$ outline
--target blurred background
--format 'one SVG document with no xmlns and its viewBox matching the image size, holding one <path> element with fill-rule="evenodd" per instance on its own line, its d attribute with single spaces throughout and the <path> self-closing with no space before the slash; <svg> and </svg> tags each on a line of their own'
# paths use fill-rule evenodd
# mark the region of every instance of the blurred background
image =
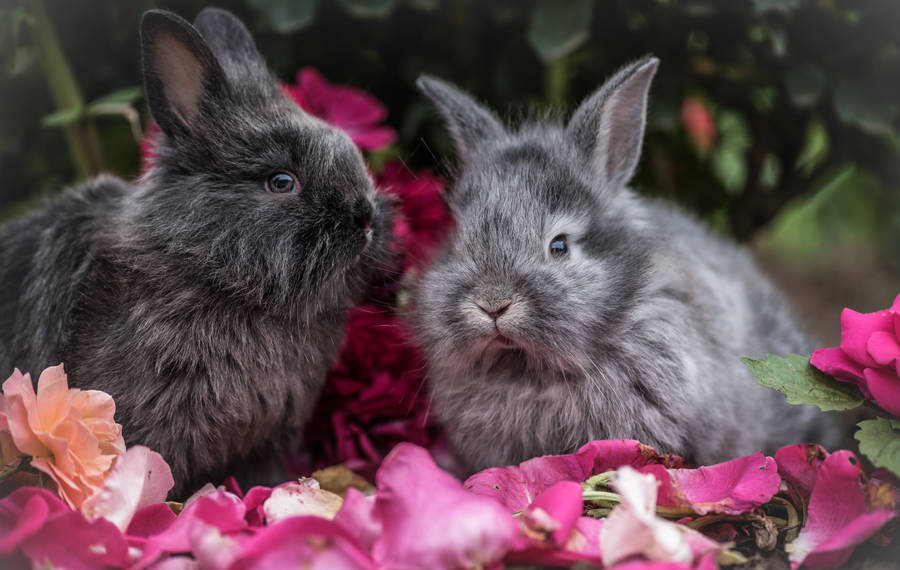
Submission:
<svg viewBox="0 0 900 570">
<path fill-rule="evenodd" d="M 571 109 L 622 64 L 651 52 L 663 61 L 652 92 L 647 140 L 635 187 L 646 194 L 676 200 L 721 231 L 753 246 L 762 265 L 793 299 L 798 314 L 822 344 L 839 341 L 839 310 L 846 305 L 864 312 L 889 306 L 900 288 L 900 1 L 886 0 L 216 0 L 246 22 L 274 73 L 288 83 L 302 67 L 314 66 L 332 83 L 352 85 L 370 92 L 388 107 L 387 123 L 400 133 L 396 143 L 370 160 L 376 169 L 386 155 L 398 156 L 412 167 L 442 167 L 454 155 L 439 119 L 413 86 L 422 71 L 445 77 L 507 115 Z M 19 215 L 74 183 L 104 171 L 132 178 L 140 172 L 140 139 L 149 119 L 142 97 L 137 28 L 141 12 L 152 7 L 168 8 L 191 20 L 207 1 L 93 0 L 0 0 L 0 221 Z"/>
</svg>

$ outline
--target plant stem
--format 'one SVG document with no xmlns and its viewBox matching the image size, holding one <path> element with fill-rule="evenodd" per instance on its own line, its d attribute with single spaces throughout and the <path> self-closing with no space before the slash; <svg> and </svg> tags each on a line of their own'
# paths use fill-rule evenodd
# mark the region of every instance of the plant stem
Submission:
<svg viewBox="0 0 900 570">
<path fill-rule="evenodd" d="M 76 82 L 70 66 L 63 53 L 56 34 L 46 10 L 43 0 L 28 0 L 29 11 L 32 17 L 36 43 L 45 77 L 58 110 L 73 109 L 82 110 L 84 106 L 83 98 Z M 63 126 L 70 154 L 80 178 L 87 178 L 99 173 L 102 167 L 99 140 L 96 129 L 92 122 L 83 117 L 78 120 Z"/>
<path fill-rule="evenodd" d="M 545 97 L 548 104 L 558 108 L 563 106 L 566 101 L 568 89 L 569 57 L 563 56 L 545 65 L 544 81 L 545 83 Z"/>
</svg>

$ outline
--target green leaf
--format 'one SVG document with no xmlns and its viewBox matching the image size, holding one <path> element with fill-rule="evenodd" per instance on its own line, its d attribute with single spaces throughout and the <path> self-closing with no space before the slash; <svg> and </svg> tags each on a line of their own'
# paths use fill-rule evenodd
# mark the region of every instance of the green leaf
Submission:
<svg viewBox="0 0 900 570">
<path fill-rule="evenodd" d="M 803 147 L 795 165 L 795 168 L 803 170 L 808 174 L 828 156 L 830 144 L 829 136 L 824 122 L 819 117 L 813 117 L 810 121 L 807 127 Z"/>
<path fill-rule="evenodd" d="M 842 82 L 836 89 L 834 99 L 834 106 L 840 119 L 845 122 L 856 126 L 863 131 L 873 135 L 891 135 L 893 131 L 891 124 L 898 111 L 897 97 L 879 88 L 868 88 L 856 82 Z"/>
<path fill-rule="evenodd" d="M 593 0 L 540 0 L 532 16 L 528 37 L 530 43 L 544 62 L 552 62 L 571 53 L 579 47 L 588 39 L 593 7 Z"/>
<path fill-rule="evenodd" d="M 141 99 L 143 95 L 142 87 L 138 86 L 119 89 L 98 98 L 87 105 L 88 109 L 97 105 L 103 105 L 111 103 L 122 103 L 131 104 Z"/>
<path fill-rule="evenodd" d="M 295 32 L 309 25 L 315 18 L 316 0 L 250 0 L 250 4 L 261 14 L 264 25 L 275 32 L 283 34 Z"/>
<path fill-rule="evenodd" d="M 797 108 L 806 108 L 814 106 L 820 99 L 826 85 L 827 77 L 820 67 L 813 64 L 805 64 L 788 70 L 784 80 L 790 100 Z"/>
<path fill-rule="evenodd" d="M 882 417 L 872 420 L 865 420 L 858 424 L 859 429 L 854 436 L 860 443 L 860 451 L 877 467 L 882 467 L 890 470 L 900 477 L 900 419 L 890 419 Z"/>
<path fill-rule="evenodd" d="M 395 0 L 340 0 L 346 11 L 351 15 L 358 18 L 383 18 L 390 14 L 395 4 Z"/>
<path fill-rule="evenodd" d="M 47 127 L 60 127 L 68 125 L 77 121 L 83 116 L 84 109 L 80 107 L 74 107 L 76 108 L 61 109 L 43 117 L 41 121 L 42 126 Z"/>
<path fill-rule="evenodd" d="M 851 384 L 840 382 L 821 372 L 810 365 L 808 357 L 789 353 L 785 358 L 769 354 L 766 359 L 757 360 L 746 358 L 741 359 L 756 377 L 759 384 L 777 390 L 785 395 L 788 403 L 796 405 L 813 405 L 824 411 L 853 409 L 863 403 L 864 399 L 858 388 Z"/>
</svg>

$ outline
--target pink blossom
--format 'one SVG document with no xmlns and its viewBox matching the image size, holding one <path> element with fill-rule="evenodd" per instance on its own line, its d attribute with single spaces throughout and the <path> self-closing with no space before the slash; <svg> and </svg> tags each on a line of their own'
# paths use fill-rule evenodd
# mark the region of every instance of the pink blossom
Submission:
<svg viewBox="0 0 900 570">
<path fill-rule="evenodd" d="M 808 499 L 815 485 L 817 476 L 828 454 L 821 446 L 813 444 L 800 444 L 781 448 L 776 452 L 775 459 L 779 474 L 804 501 Z"/>
<path fill-rule="evenodd" d="M 723 546 L 686 526 L 664 520 L 655 514 L 658 482 L 652 474 L 641 474 L 627 465 L 617 470 L 612 484 L 621 497 L 621 502 L 608 516 L 600 530 L 600 546 L 604 564 L 610 566 L 635 556 L 640 556 L 648 560 L 665 561 L 688 564 L 708 554 L 723 550 Z"/>
<path fill-rule="evenodd" d="M 535 497 L 557 482 L 567 480 L 581 483 L 593 475 L 617 469 L 625 465 L 637 468 L 657 464 L 667 467 L 680 467 L 684 465 L 683 459 L 673 455 L 660 455 L 652 448 L 633 440 L 598 440 L 586 444 L 573 454 L 544 456 L 528 460 L 517 466 L 490 468 L 471 476 L 465 483 L 465 488 L 477 495 L 493 497 L 502 502 L 511 513 L 525 510 Z"/>
<path fill-rule="evenodd" d="M 781 484 L 781 480 L 775 460 L 759 452 L 748 456 L 742 457 L 712 466 L 705 466 L 694 469 L 670 469 L 666 473 L 671 480 L 671 485 L 664 485 L 669 490 L 666 494 L 660 493 L 659 504 L 674 506 L 685 506 L 702 515 L 710 513 L 740 514 L 750 511 L 767 502 L 777 493 Z M 664 480 L 665 474 L 657 473 L 659 479 Z"/>
<path fill-rule="evenodd" d="M 315 69 L 307 67 L 299 71 L 296 76 L 296 82 L 292 85 L 283 85 L 283 91 L 307 112 L 333 126 L 344 130 L 362 150 L 376 150 L 389 145 L 396 139 L 396 133 L 393 129 L 378 125 L 387 115 L 387 109 L 372 96 L 356 88 L 328 83 Z"/>
<path fill-rule="evenodd" d="M 807 522 L 796 539 L 786 546 L 793 569 L 803 564 L 811 567 L 822 566 L 841 566 L 850 556 L 854 548 L 873 534 L 897 514 L 893 509 L 868 509 L 865 495 L 860 479 L 862 471 L 857 458 L 851 451 L 838 451 L 826 457 L 818 472 L 809 502 Z"/>
<path fill-rule="evenodd" d="M 840 347 L 817 349 L 811 356 L 811 364 L 820 370 L 840 380 L 856 384 L 867 398 L 872 399 L 885 410 L 893 415 L 900 416 L 900 294 L 890 308 L 872 313 L 864 314 L 845 308 L 841 315 L 842 334 Z"/>
<path fill-rule="evenodd" d="M 365 496 L 357 489 L 350 487 L 347 491 L 344 501 L 340 509 L 334 517 L 334 522 L 356 537 L 366 550 L 370 550 L 376 540 L 382 531 L 381 522 L 374 517 L 375 498 Z"/>
<path fill-rule="evenodd" d="M 101 489 L 83 503 L 81 509 L 84 514 L 91 518 L 101 516 L 113 523 L 121 530 L 127 529 L 136 512 L 141 508 L 165 501 L 168 492 L 174 485 L 174 480 L 168 465 L 159 454 L 143 446 L 130 447 L 123 455 L 118 457 L 112 469 L 104 481 Z"/>
<path fill-rule="evenodd" d="M 376 475 L 377 492 L 373 516 L 381 522 L 383 529 L 372 549 L 373 558 L 380 568 L 419 568 L 442 569 L 485 566 L 502 558 L 512 545 L 518 531 L 517 523 L 504 507 L 491 498 L 477 496 L 466 492 L 458 481 L 436 466 L 426 450 L 411 444 L 401 443 L 389 454 Z"/>
</svg>

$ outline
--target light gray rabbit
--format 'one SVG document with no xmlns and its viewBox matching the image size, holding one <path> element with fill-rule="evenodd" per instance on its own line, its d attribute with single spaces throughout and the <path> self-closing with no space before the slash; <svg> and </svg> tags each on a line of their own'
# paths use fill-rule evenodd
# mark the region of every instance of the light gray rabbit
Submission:
<svg viewBox="0 0 900 570">
<path fill-rule="evenodd" d="M 243 484 L 277 477 L 277 455 L 295 442 L 312 410 L 342 338 L 344 316 L 364 290 L 387 250 L 389 207 L 376 195 L 359 151 L 345 134 L 310 116 L 283 95 L 242 23 L 226 11 L 208 8 L 199 14 L 194 26 L 169 11 L 147 11 L 141 24 L 144 76 L 149 106 L 163 133 L 156 146 L 156 165 L 135 185 L 106 176 L 69 191 L 44 208 L 0 228 L 0 372 L 7 376 L 15 366 L 36 376 L 46 366 L 63 362 L 72 386 L 107 391 L 115 400 L 127 444 L 143 444 L 162 453 L 174 470 L 177 498 L 202 483 L 236 472 Z"/>
<path fill-rule="evenodd" d="M 780 393 L 757 385 L 738 357 L 790 352 L 808 353 L 809 346 L 778 294 L 756 268 L 746 250 L 707 231 L 699 223 L 671 205 L 642 198 L 626 187 L 638 163 L 645 123 L 648 90 L 659 61 L 650 57 L 624 67 L 579 107 L 566 126 L 540 120 L 509 130 L 494 114 L 451 85 L 430 77 L 419 78 L 418 87 L 434 102 L 449 127 L 462 164 L 447 197 L 457 223 L 456 232 L 420 282 L 411 315 L 427 357 L 430 391 L 436 410 L 462 460 L 473 470 L 518 462 L 534 456 L 571 452 L 593 439 L 632 438 L 705 464 L 792 442 L 827 439 L 831 423 L 813 409 L 789 406 Z"/>
</svg>

